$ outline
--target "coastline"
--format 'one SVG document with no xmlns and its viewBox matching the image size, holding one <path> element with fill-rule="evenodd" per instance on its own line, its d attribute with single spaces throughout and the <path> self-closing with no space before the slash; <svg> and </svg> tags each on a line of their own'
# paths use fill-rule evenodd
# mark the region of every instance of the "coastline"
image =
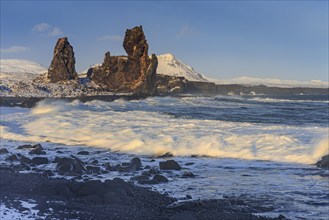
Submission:
<svg viewBox="0 0 329 220">
<path fill-rule="evenodd" d="M 0 165 L 0 184 L 1 188 L 0 195 L 0 203 L 4 209 L 3 217 L 10 219 L 10 210 L 16 209 L 26 217 L 50 219 L 147 219 L 169 219 L 173 220 L 184 219 L 228 219 L 258 220 L 275 219 L 287 219 L 281 215 L 275 218 L 254 215 L 253 213 L 258 213 L 270 211 L 268 207 L 264 207 L 260 202 L 249 203 L 235 197 L 226 197 L 221 199 L 197 200 L 187 197 L 185 201 L 170 197 L 165 194 L 161 194 L 146 187 L 137 186 L 132 180 L 128 182 L 118 178 L 103 180 L 83 178 L 85 171 L 74 170 L 70 173 L 62 173 L 57 169 L 52 171 L 39 169 L 35 158 L 40 156 L 36 155 L 28 158 L 18 154 L 5 153 L 7 162 L 12 158 L 9 165 Z M 58 178 L 53 176 L 54 173 L 61 173 L 62 177 Z M 24 207 L 24 203 L 31 203 L 29 208 Z M 29 144 L 24 146 L 23 150 L 28 149 Z M 44 148 L 40 153 L 48 153 Z M 76 159 L 88 167 L 82 160 Z M 140 169 L 147 171 L 149 169 L 141 167 Z M 47 163 L 56 163 L 56 161 L 50 161 Z M 120 172 L 134 172 L 134 170 Z M 16 155 L 17 161 L 13 155 Z M 67 178 L 70 175 L 71 179 Z"/>
</svg>

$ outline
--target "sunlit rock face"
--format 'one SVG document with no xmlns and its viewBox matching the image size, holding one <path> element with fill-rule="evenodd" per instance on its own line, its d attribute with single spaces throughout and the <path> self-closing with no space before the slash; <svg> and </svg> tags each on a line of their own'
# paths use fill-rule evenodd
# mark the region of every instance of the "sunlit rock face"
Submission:
<svg viewBox="0 0 329 220">
<path fill-rule="evenodd" d="M 75 60 L 73 48 L 70 44 L 66 36 L 63 38 L 59 38 L 54 49 L 54 53 L 52 61 L 50 66 L 49 67 L 48 72 L 46 75 L 46 80 L 52 83 L 55 83 L 60 81 L 75 80 L 79 77 L 78 76 L 75 69 Z"/>
<path fill-rule="evenodd" d="M 110 52 L 106 52 L 102 66 L 94 67 L 88 70 L 88 76 L 102 88 L 118 92 L 131 92 L 136 94 L 153 95 L 156 93 L 156 70 L 158 63 L 156 55 L 152 54 L 149 58 L 148 51 L 148 45 L 141 25 L 130 29 L 126 30 L 123 46 L 128 55 L 129 56 L 111 56 Z"/>
</svg>

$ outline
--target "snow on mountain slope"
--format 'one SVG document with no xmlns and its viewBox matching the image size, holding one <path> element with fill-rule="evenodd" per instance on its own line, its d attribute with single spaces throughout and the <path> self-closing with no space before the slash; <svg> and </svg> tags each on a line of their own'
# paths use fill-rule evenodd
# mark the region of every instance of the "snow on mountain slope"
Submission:
<svg viewBox="0 0 329 220">
<path fill-rule="evenodd" d="M 193 81 L 209 81 L 202 74 L 198 73 L 191 67 L 185 64 L 171 54 L 167 54 L 157 55 L 158 60 L 158 64 L 157 73 L 160 74 L 174 76 L 180 77 L 184 77 L 188 80 Z"/>
<path fill-rule="evenodd" d="M 305 81 L 287 80 L 276 79 L 266 78 L 255 78 L 243 76 L 241 77 L 229 79 L 220 79 L 222 80 L 217 79 L 207 78 L 208 80 L 216 83 L 217 84 L 231 84 L 252 85 L 264 85 L 272 87 L 290 88 L 293 87 L 300 87 L 321 88 L 328 88 L 329 86 L 329 82 L 326 82 L 318 80 Z"/>
<path fill-rule="evenodd" d="M 1 59 L 0 62 L 0 69 L 1 73 L 24 73 L 41 74 L 46 72 L 47 70 L 47 68 L 43 66 L 42 65 L 32 61 L 20 59 Z"/>
</svg>

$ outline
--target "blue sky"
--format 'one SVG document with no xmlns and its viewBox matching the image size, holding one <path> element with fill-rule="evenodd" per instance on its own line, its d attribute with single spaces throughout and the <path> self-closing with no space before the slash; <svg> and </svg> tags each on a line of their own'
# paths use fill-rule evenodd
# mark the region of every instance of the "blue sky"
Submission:
<svg viewBox="0 0 329 220">
<path fill-rule="evenodd" d="M 243 76 L 303 80 L 319 79 L 328 82 L 328 1 L 171 1 L 152 2 L 146 1 L 1 1 L 1 59 L 29 59 L 40 63 L 48 67 L 51 61 L 55 44 L 58 37 L 67 36 L 74 49 L 76 57 L 76 67 L 78 71 L 84 70 L 94 63 L 101 63 L 105 52 L 109 51 L 114 55 L 121 55 L 126 53 L 121 46 L 125 30 L 142 24 L 149 44 L 149 52 L 158 54 L 171 53 L 203 74 L 220 79 Z"/>
</svg>

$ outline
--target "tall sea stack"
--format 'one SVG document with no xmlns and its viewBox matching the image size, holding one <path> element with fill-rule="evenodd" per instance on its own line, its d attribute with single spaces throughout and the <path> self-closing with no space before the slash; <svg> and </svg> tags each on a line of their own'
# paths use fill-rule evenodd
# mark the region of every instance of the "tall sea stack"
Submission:
<svg viewBox="0 0 329 220">
<path fill-rule="evenodd" d="M 54 49 L 54 53 L 52 61 L 50 66 L 49 67 L 48 72 L 46 75 L 47 80 L 52 83 L 55 83 L 61 81 L 74 80 L 78 78 L 78 76 L 75 69 L 75 60 L 73 48 L 70 44 L 66 36 L 65 38 L 59 38 Z"/>
<path fill-rule="evenodd" d="M 154 95 L 156 92 L 156 70 L 158 62 L 154 53 L 150 58 L 148 54 L 148 44 L 141 26 L 126 30 L 123 46 L 128 55 L 129 56 L 111 56 L 109 51 L 106 54 L 102 66 L 92 68 L 88 71 L 90 74 L 90 78 L 96 83 L 103 88 L 117 92 L 131 92 L 135 94 L 148 95 Z"/>
</svg>

